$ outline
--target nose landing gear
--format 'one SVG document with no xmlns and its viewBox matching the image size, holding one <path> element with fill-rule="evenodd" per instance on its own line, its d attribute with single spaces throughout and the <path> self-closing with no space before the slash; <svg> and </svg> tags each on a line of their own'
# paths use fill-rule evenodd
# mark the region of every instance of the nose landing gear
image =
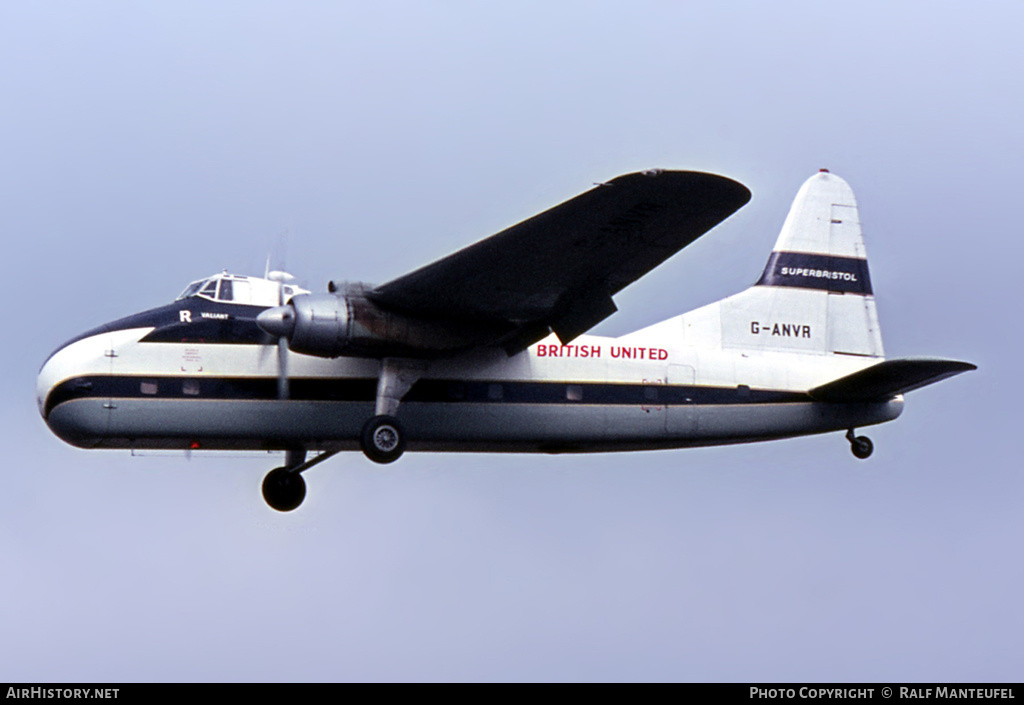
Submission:
<svg viewBox="0 0 1024 705">
<path fill-rule="evenodd" d="M 873 451 L 873 443 L 867 436 L 855 436 L 854 429 L 850 428 L 845 437 L 850 442 L 853 455 L 859 459 L 866 459 L 872 455 Z"/>
</svg>

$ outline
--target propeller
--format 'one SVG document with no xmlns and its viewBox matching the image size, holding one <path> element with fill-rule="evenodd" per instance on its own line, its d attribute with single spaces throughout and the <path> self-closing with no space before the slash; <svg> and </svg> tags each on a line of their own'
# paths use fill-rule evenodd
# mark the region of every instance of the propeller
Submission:
<svg viewBox="0 0 1024 705">
<path fill-rule="evenodd" d="M 282 337 L 277 340 L 278 358 L 278 370 L 277 391 L 279 400 L 287 400 L 289 397 L 288 355 L 288 343 L 287 338 Z"/>
<path fill-rule="evenodd" d="M 290 380 L 288 368 L 290 355 L 289 342 L 295 327 L 295 312 L 293 307 L 286 304 L 284 286 L 295 278 L 284 270 L 285 254 L 287 250 L 287 240 L 290 233 L 287 229 L 277 235 L 276 253 L 267 258 L 264 278 L 277 284 L 277 306 L 265 310 L 257 315 L 256 322 L 262 332 L 277 343 L 277 396 L 279 400 L 287 400 L 290 396 Z M 276 260 L 279 269 L 271 270 L 272 258 Z M 261 366 L 263 360 L 261 351 Z"/>
<path fill-rule="evenodd" d="M 278 362 L 277 396 L 279 400 L 287 400 L 289 396 L 289 386 L 288 363 L 289 357 L 288 338 L 294 326 L 294 315 L 291 308 L 284 305 L 284 284 L 295 277 L 283 271 L 269 271 L 269 259 L 266 278 L 277 283 L 277 307 L 265 310 L 257 316 L 257 324 L 263 331 L 276 338 Z"/>
</svg>

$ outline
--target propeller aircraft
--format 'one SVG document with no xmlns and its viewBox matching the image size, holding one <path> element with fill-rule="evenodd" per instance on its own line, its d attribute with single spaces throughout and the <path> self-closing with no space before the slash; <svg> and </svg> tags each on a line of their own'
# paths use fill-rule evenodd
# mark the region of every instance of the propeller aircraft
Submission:
<svg viewBox="0 0 1024 705">
<path fill-rule="evenodd" d="M 325 294 L 290 285 L 290 274 L 269 271 L 263 278 L 221 273 L 194 282 L 169 304 L 99 326 L 77 336 L 48 356 L 37 378 L 37 403 L 44 421 L 59 438 L 81 448 L 285 451 L 285 464 L 264 477 L 263 498 L 277 511 L 293 511 L 306 496 L 303 472 L 341 451 L 360 449 L 374 463 L 392 463 L 406 451 L 579 453 L 712 446 L 844 431 L 856 458 L 870 457 L 874 444 L 854 429 L 896 419 L 904 408 L 904 393 L 977 367 L 969 363 L 936 358 L 885 358 L 856 201 L 847 182 L 823 169 L 800 188 L 766 266 L 756 283 L 740 293 L 615 339 L 586 332 L 616 311 L 614 295 L 720 223 L 750 200 L 749 190 L 731 179 L 707 173 L 652 170 L 617 177 L 519 224 L 381 286 L 329 283 Z"/>
</svg>

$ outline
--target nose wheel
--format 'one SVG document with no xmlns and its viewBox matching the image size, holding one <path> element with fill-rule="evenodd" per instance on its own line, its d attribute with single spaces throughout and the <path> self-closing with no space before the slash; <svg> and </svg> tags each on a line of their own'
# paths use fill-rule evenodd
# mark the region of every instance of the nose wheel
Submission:
<svg viewBox="0 0 1024 705">
<path fill-rule="evenodd" d="M 859 459 L 866 459 L 872 455 L 874 446 L 872 441 L 867 436 L 854 436 L 854 429 L 849 429 L 846 435 L 847 440 L 850 442 L 853 455 Z"/>
</svg>

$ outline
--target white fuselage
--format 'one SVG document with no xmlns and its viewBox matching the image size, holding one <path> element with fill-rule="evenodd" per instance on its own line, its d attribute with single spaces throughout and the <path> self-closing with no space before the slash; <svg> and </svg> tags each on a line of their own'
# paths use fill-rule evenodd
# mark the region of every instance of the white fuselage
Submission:
<svg viewBox="0 0 1024 705">
<path fill-rule="evenodd" d="M 564 347 L 552 336 L 509 358 L 501 349 L 481 349 L 461 357 L 433 361 L 400 405 L 398 415 L 406 429 L 410 450 L 556 452 L 611 451 L 695 446 L 758 441 L 839 430 L 889 421 L 900 414 L 903 398 L 871 404 L 827 404 L 811 401 L 806 390 L 878 361 L 867 357 L 715 348 L 692 339 L 689 344 L 673 345 L 665 329 L 673 321 L 620 338 L 583 335 Z M 78 340 L 57 351 L 41 368 L 37 393 L 41 413 L 56 434 L 73 445 L 104 448 L 311 449 L 357 449 L 360 428 L 372 414 L 380 360 L 355 358 L 326 359 L 289 353 L 290 399 L 276 399 L 277 357 L 273 344 L 143 341 L 153 327 L 106 331 Z"/>
<path fill-rule="evenodd" d="M 295 353 L 339 354 L 332 348 L 294 348 L 296 319 L 285 319 L 287 295 L 304 291 L 270 280 L 223 274 L 193 283 L 175 303 L 108 324 L 63 347 L 44 364 L 38 383 L 39 410 L 55 433 L 70 443 L 87 447 L 333 450 L 359 447 L 361 431 L 370 417 L 395 414 L 411 450 L 577 452 L 680 447 L 758 441 L 848 429 L 892 420 L 903 410 L 901 395 L 839 397 L 882 399 L 871 403 L 814 402 L 808 391 L 882 362 L 885 357 L 856 203 L 848 183 L 830 173 L 818 173 L 801 187 L 760 279 L 747 290 L 620 338 L 580 335 L 563 347 L 553 335 L 510 357 L 497 347 L 476 347 L 461 356 L 448 356 L 446 347 L 428 347 L 422 359 L 407 362 L 353 357 L 326 358 Z M 391 395 L 390 365 L 415 367 L 415 384 Z M 277 339 L 287 342 L 287 399 L 280 398 Z M 281 316 L 269 329 L 255 318 L 275 305 Z"/>
</svg>

